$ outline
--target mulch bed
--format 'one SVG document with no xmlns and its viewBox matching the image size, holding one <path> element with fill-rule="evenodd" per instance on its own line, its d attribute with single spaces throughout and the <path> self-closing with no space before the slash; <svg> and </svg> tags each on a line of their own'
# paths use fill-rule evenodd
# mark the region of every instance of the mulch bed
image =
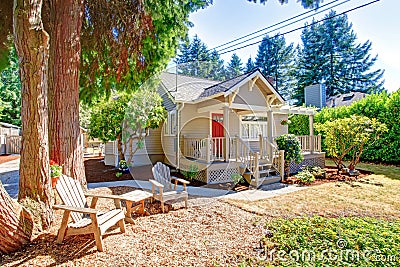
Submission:
<svg viewBox="0 0 400 267">
<path fill-rule="evenodd" d="M 129 173 L 122 174 L 122 176 L 118 177 L 116 175 L 118 171 L 117 167 L 111 166 L 106 166 L 104 163 L 104 157 L 91 157 L 89 158 L 84 158 L 85 171 L 86 179 L 88 183 L 99 182 L 106 182 L 126 180 L 133 180 L 132 175 Z"/>
<path fill-rule="evenodd" d="M 347 174 L 338 173 L 337 168 L 332 166 L 328 166 L 325 168 L 326 174 L 326 178 L 324 179 L 316 179 L 315 181 L 307 185 L 313 186 L 331 182 L 348 182 L 357 181 L 367 176 L 372 174 L 374 172 L 364 170 L 356 169 L 359 171 L 359 175 L 355 176 L 351 176 Z M 293 175 L 285 180 L 283 183 L 290 184 L 301 184 L 299 180 Z"/>
<path fill-rule="evenodd" d="M 18 155 L 12 155 L 9 154 L 5 155 L 0 155 L 0 164 L 4 163 L 20 158 L 20 156 Z"/>
</svg>

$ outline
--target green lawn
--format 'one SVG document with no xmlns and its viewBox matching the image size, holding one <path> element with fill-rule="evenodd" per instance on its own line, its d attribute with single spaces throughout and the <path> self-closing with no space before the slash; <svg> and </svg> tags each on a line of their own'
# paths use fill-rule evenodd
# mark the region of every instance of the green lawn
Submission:
<svg viewBox="0 0 400 267">
<path fill-rule="evenodd" d="M 400 266 L 400 221 L 389 221 L 372 218 L 328 218 L 316 216 L 308 218 L 298 218 L 291 220 L 279 219 L 275 219 L 267 223 L 266 226 L 269 232 L 265 234 L 260 243 L 259 257 L 249 259 L 242 264 L 242 266 Z"/>
<path fill-rule="evenodd" d="M 243 262 L 241 266 L 400 266 L 400 167 L 361 163 L 356 168 L 374 172 L 374 174 L 360 179 L 354 182 L 331 182 L 308 187 L 304 190 L 271 198 L 255 201 L 226 200 L 230 203 L 260 215 L 260 221 L 265 220 L 265 228 L 272 233 L 272 237 L 264 236 L 261 240 L 258 258 L 251 258 Z M 335 166 L 332 161 L 327 160 L 326 165 Z"/>
</svg>

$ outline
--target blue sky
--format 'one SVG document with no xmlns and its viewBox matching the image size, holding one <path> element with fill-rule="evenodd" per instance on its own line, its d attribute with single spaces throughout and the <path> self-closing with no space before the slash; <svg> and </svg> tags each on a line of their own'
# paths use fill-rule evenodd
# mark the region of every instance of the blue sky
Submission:
<svg viewBox="0 0 400 267">
<path fill-rule="evenodd" d="M 269 0 L 265 5 L 255 4 L 246 0 L 214 0 L 214 4 L 207 8 L 192 14 L 190 19 L 195 25 L 188 31 L 191 37 L 196 34 L 211 48 L 258 30 L 307 11 L 295 0 L 289 0 L 289 4 L 280 5 L 277 0 Z M 400 18 L 399 14 L 400 8 L 400 1 L 394 0 L 383 0 L 347 14 L 360 43 L 370 40 L 372 44 L 372 55 L 379 55 L 374 68 L 385 69 L 385 88 L 392 92 L 400 88 Z M 241 59 L 244 64 L 251 55 L 254 60 L 259 45 L 255 45 L 235 52 Z M 339 13 L 372 1 L 373 0 L 352 0 L 334 8 Z M 287 42 L 300 43 L 301 30 L 284 36 Z M 304 25 L 305 21 L 311 22 L 312 17 L 280 30 L 281 33 Z M 221 56 L 228 62 L 233 52 Z M 315 15 L 314 18 L 318 20 L 324 17 L 324 13 Z M 327 4 L 334 0 L 326 0 L 321 4 Z M 261 37 L 250 42 L 261 40 Z M 334 4 L 343 2 L 339 1 Z"/>
</svg>

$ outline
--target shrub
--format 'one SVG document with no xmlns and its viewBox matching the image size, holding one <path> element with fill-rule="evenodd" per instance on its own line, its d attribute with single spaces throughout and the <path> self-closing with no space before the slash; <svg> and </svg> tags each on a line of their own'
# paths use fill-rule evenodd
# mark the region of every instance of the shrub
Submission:
<svg viewBox="0 0 400 267">
<path fill-rule="evenodd" d="M 297 163 L 300 163 L 303 159 L 304 158 L 301 152 L 301 145 L 299 141 L 294 134 L 285 134 L 276 138 L 276 142 L 279 150 L 283 150 L 285 151 L 284 155 L 285 163 L 285 177 L 288 177 L 290 173 L 290 163 L 293 161 Z"/>
<path fill-rule="evenodd" d="M 352 116 L 349 118 L 337 119 L 333 121 L 329 121 L 323 124 L 316 124 L 316 129 L 317 129 L 325 133 L 326 142 L 328 155 L 331 156 L 339 170 L 344 166 L 343 161 L 347 155 L 350 157 L 350 164 L 349 168 L 352 169 L 356 166 L 359 161 L 366 144 L 375 142 L 383 132 L 387 131 L 386 125 L 379 122 L 374 118 L 370 119 L 364 116 Z"/>
<path fill-rule="evenodd" d="M 241 184 L 245 182 L 245 181 L 242 175 L 238 174 L 232 174 L 231 177 L 233 181 L 234 184 Z"/>
<path fill-rule="evenodd" d="M 304 171 L 307 171 L 311 173 L 314 177 L 314 178 L 319 179 L 325 179 L 326 177 L 326 171 L 320 167 L 318 166 L 305 166 L 301 169 Z"/>
<path fill-rule="evenodd" d="M 192 180 L 197 176 L 198 172 L 198 166 L 193 164 L 192 163 L 189 167 L 189 170 L 181 170 L 181 172 L 184 176 L 186 179 L 191 180 Z"/>
<path fill-rule="evenodd" d="M 315 179 L 314 175 L 311 172 L 307 171 L 304 171 L 297 173 L 295 177 L 303 184 L 309 184 L 316 180 Z"/>
<path fill-rule="evenodd" d="M 314 122 L 322 124 L 337 119 L 348 118 L 354 115 L 365 116 L 371 119 L 374 118 L 379 122 L 386 124 L 388 131 L 380 136 L 380 138 L 373 144 L 367 142 L 363 152 L 360 160 L 367 161 L 400 164 L 400 124 L 398 123 L 400 120 L 400 89 L 399 91 L 390 94 L 383 92 L 379 94 L 372 94 L 361 100 L 356 102 L 349 106 L 330 108 L 324 108 L 315 115 Z M 309 135 L 309 124 L 307 115 L 295 115 L 290 118 L 291 122 L 289 129 L 289 133 L 299 135 Z M 325 137 L 323 132 L 316 130 L 315 134 L 322 134 L 322 149 L 326 152 Z"/>
</svg>

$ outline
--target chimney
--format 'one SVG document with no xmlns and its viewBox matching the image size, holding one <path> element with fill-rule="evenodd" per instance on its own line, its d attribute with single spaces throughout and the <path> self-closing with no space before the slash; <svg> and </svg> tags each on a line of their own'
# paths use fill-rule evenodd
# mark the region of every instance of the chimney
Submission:
<svg viewBox="0 0 400 267">
<path fill-rule="evenodd" d="M 319 108 L 326 106 L 326 89 L 324 84 L 314 84 L 316 85 L 311 85 L 304 88 L 304 90 L 305 102 L 306 106 L 313 106 Z"/>
</svg>

